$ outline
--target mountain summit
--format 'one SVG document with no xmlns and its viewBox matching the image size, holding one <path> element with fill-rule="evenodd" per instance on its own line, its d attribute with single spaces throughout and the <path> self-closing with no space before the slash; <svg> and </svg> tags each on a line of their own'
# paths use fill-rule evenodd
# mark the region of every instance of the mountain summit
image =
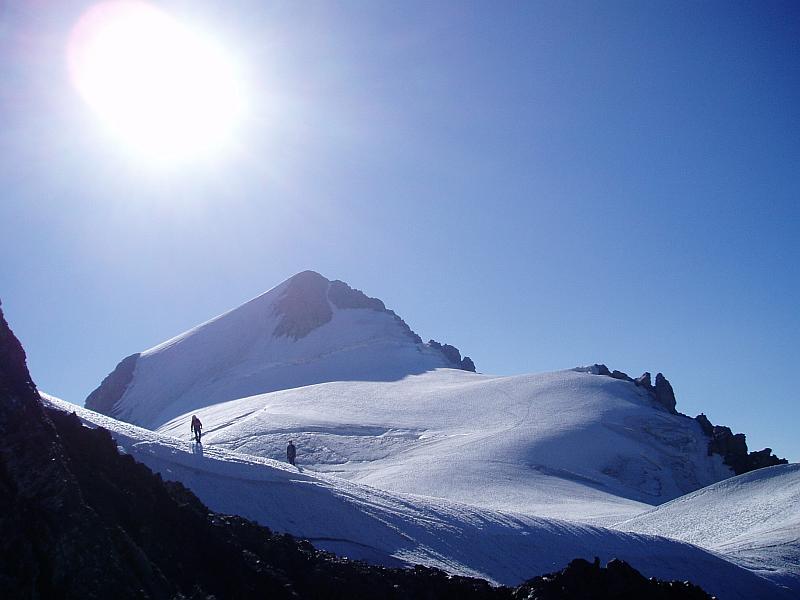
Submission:
<svg viewBox="0 0 800 600">
<path fill-rule="evenodd" d="M 265 293 L 230 311 L 143 352 L 126 357 L 86 400 L 87 408 L 139 425 L 154 428 L 183 413 L 228 400 L 266 392 L 332 381 L 392 381 L 440 368 L 451 368 L 472 371 L 476 368 L 468 356 L 462 358 L 458 348 L 431 340 L 427 344 L 395 313 L 387 308 L 381 300 L 371 297 L 339 280 L 332 281 L 313 271 L 302 271 Z"/>
</svg>

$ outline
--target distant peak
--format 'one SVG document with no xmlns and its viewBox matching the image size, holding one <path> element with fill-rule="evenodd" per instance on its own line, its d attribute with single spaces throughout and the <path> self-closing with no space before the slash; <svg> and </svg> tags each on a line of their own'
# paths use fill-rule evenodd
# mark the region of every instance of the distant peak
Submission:
<svg viewBox="0 0 800 600">
<path fill-rule="evenodd" d="M 330 281 L 319 273 L 315 271 L 311 270 L 304 270 L 290 277 L 287 282 L 301 281 L 306 281 L 321 280 L 327 282 Z"/>
</svg>

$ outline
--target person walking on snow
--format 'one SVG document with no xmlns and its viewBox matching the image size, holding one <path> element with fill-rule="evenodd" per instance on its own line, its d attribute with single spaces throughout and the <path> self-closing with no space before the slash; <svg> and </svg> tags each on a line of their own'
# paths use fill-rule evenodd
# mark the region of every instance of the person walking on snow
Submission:
<svg viewBox="0 0 800 600">
<path fill-rule="evenodd" d="M 291 440 L 290 440 L 287 447 L 287 460 L 291 465 L 295 465 L 296 452 L 296 448 Z"/>
<path fill-rule="evenodd" d="M 202 428 L 202 423 L 196 415 L 193 415 L 191 421 L 191 430 L 194 435 L 196 442 L 199 443 L 201 442 Z"/>
</svg>

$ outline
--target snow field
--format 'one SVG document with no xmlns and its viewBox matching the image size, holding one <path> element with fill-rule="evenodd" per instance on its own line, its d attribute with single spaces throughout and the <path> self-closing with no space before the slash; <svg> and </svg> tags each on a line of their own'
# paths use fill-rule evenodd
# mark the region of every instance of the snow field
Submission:
<svg viewBox="0 0 800 600">
<path fill-rule="evenodd" d="M 578 523 L 499 512 L 450 501 L 383 491 L 328 475 L 311 473 L 268 459 L 231 452 L 207 442 L 203 448 L 172 436 L 141 429 L 48 396 L 44 399 L 50 406 L 77 414 L 88 425 L 109 428 L 121 451 L 127 452 L 169 480 L 181 481 L 196 493 L 212 510 L 245 516 L 271 528 L 311 540 L 315 545 L 347 556 L 392 565 L 419 563 L 439 567 L 449 572 L 484 577 L 495 583 L 514 584 L 536 575 L 562 568 L 571 558 L 599 556 L 603 562 L 619 556 L 647 575 L 668 579 L 689 579 L 722 598 L 791 598 L 774 584 L 721 558 L 689 544 L 652 536 L 623 532 Z"/>
</svg>

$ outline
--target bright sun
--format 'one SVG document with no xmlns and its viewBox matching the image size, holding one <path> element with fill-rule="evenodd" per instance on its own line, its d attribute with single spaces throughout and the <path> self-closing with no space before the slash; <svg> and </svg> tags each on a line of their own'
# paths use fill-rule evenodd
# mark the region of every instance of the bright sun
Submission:
<svg viewBox="0 0 800 600">
<path fill-rule="evenodd" d="M 71 33 L 68 54 L 71 77 L 79 92 L 115 135 L 139 154 L 156 163 L 174 163 L 212 154 L 229 144 L 245 110 L 242 79 L 236 65 L 223 47 L 211 38 L 189 29 L 160 9 L 139 0 L 116 0 L 95 5 L 83 15 Z"/>
</svg>

